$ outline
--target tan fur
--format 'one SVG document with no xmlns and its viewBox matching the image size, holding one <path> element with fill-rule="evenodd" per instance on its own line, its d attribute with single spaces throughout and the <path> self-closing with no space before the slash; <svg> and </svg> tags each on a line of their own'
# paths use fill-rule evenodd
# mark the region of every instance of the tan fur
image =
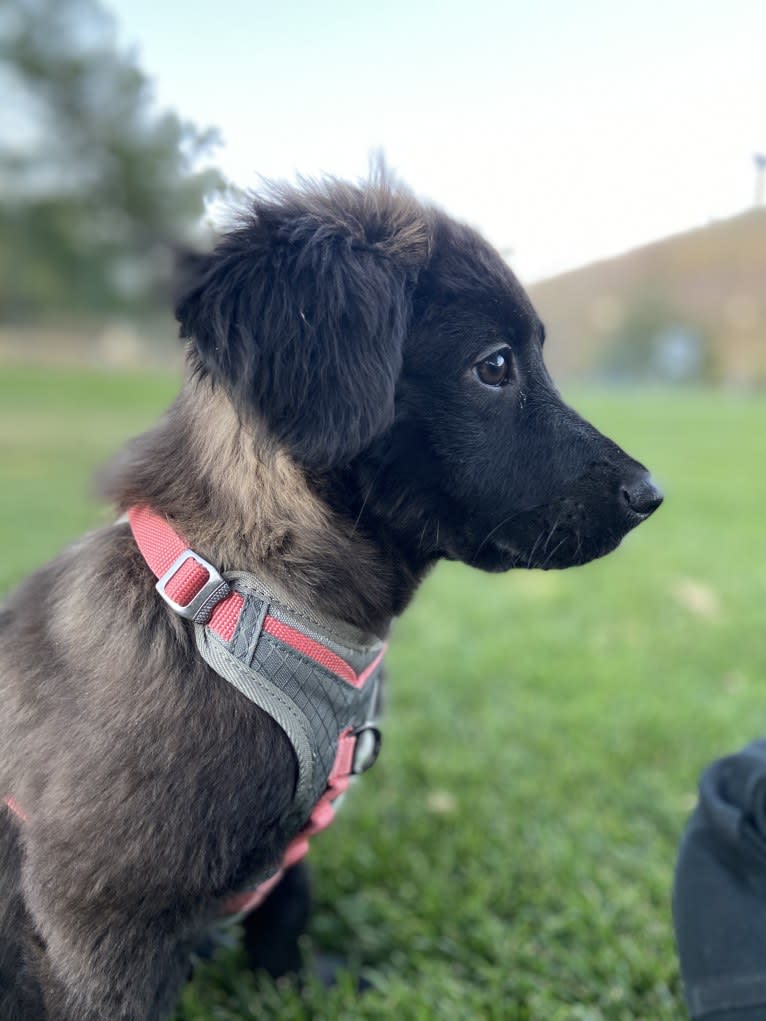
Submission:
<svg viewBox="0 0 766 1021">
<path fill-rule="evenodd" d="M 197 373 L 193 355 L 181 393 L 158 426 L 129 445 L 102 477 L 103 489 L 122 511 L 144 497 L 146 479 L 151 476 L 153 507 L 168 516 L 189 545 L 222 570 L 246 570 L 259 573 L 307 609 L 342 619 L 369 631 L 384 628 L 387 618 L 372 608 L 389 604 L 393 569 L 376 548 L 349 521 L 334 513 L 312 486 L 309 478 L 271 439 L 264 428 L 240 418 L 222 390 Z M 158 486 L 153 463 L 158 456 L 165 461 L 165 483 Z"/>
</svg>

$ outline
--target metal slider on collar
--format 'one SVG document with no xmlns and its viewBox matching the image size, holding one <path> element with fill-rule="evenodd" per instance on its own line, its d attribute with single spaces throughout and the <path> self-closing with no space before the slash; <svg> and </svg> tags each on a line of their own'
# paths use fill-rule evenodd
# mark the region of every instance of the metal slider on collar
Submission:
<svg viewBox="0 0 766 1021">
<path fill-rule="evenodd" d="M 215 606 L 230 593 L 231 588 L 215 567 L 194 551 L 186 548 L 176 559 L 156 583 L 155 588 L 166 603 L 180 616 L 200 624 L 207 623 Z M 190 559 L 207 571 L 208 578 L 186 604 L 179 604 L 167 591 L 167 585 Z"/>
</svg>

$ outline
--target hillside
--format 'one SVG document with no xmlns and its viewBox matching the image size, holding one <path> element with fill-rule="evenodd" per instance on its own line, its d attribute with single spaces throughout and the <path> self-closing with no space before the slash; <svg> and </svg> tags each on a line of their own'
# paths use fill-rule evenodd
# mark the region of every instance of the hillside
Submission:
<svg viewBox="0 0 766 1021">
<path fill-rule="evenodd" d="M 532 286 L 530 292 L 548 331 L 547 358 L 554 374 L 571 377 L 602 375 L 631 378 L 694 378 L 746 385 L 766 385 L 766 208 L 757 208 L 737 216 L 633 250 L 619 256 L 574 270 Z"/>
</svg>

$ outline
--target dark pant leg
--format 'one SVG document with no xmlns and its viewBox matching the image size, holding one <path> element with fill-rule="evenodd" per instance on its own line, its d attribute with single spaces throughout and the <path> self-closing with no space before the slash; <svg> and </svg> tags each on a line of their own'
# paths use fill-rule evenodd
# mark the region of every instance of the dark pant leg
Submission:
<svg viewBox="0 0 766 1021">
<path fill-rule="evenodd" d="M 687 1004 L 694 1021 L 764 1021 L 766 1017 L 766 740 L 757 740 L 734 756 L 716 761 L 704 773 L 700 781 L 699 801 L 684 834 L 677 863 L 673 899 L 673 914 Z"/>
</svg>

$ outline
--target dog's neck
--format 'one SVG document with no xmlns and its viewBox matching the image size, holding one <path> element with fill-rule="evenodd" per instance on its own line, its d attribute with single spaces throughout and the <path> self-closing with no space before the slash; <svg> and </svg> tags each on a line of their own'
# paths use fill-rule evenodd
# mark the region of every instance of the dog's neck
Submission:
<svg viewBox="0 0 766 1021">
<path fill-rule="evenodd" d="M 135 504 L 146 503 L 169 519 L 188 544 L 222 570 L 246 570 L 263 576 L 298 604 L 382 638 L 387 633 L 392 618 L 402 612 L 422 577 L 396 553 L 358 530 L 358 523 L 331 509 L 290 457 L 259 440 L 257 429 L 241 421 L 223 391 L 213 387 L 208 379 L 189 375 L 181 394 L 157 427 L 130 443 L 102 478 L 106 494 L 122 511 Z"/>
</svg>

